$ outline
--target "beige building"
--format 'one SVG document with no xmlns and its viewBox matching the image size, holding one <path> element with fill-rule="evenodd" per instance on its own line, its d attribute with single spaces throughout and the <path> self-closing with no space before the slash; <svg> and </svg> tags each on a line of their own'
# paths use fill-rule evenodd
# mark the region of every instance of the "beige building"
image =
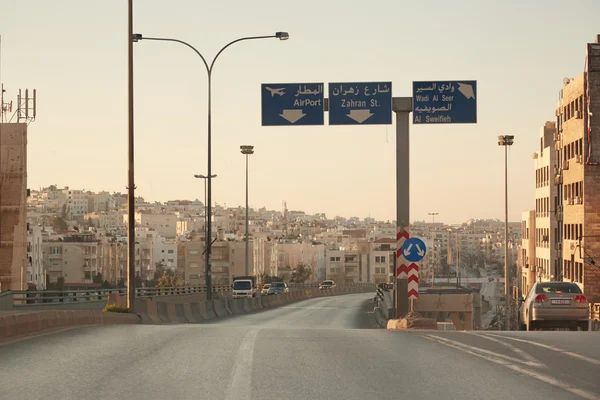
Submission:
<svg viewBox="0 0 600 400">
<path fill-rule="evenodd" d="M 152 229 L 156 231 L 162 236 L 166 238 L 173 238 L 177 236 L 177 216 L 174 214 L 157 214 L 149 212 L 135 212 L 135 218 L 136 226 Z M 128 215 L 124 213 L 123 218 L 124 224 L 127 224 L 128 219 Z"/>
<path fill-rule="evenodd" d="M 27 200 L 27 123 L 0 123 L 0 291 L 11 290 L 22 290 L 26 288 L 27 276 Z"/>
<path fill-rule="evenodd" d="M 99 251 L 99 242 L 93 233 L 84 233 L 82 234 L 70 234 L 62 237 L 45 240 L 43 244 L 44 252 L 44 269 L 49 283 L 56 283 L 60 277 L 64 278 L 64 282 L 65 286 L 75 286 L 92 283 L 94 278 L 100 271 L 98 259 Z"/>
<path fill-rule="evenodd" d="M 557 185 L 554 178 L 554 172 L 557 168 L 557 156 L 554 144 L 556 136 L 556 125 L 552 122 L 548 122 L 540 129 L 540 147 L 538 152 L 534 153 L 533 157 L 535 161 L 535 180 L 536 184 L 535 197 L 535 232 L 534 236 L 536 248 L 535 253 L 536 281 L 549 281 L 559 279 L 560 271 L 560 261 L 557 257 L 557 252 L 561 246 L 558 228 L 558 221 L 562 214 L 558 212 Z"/>
<path fill-rule="evenodd" d="M 556 148 L 558 161 L 557 179 L 559 198 L 559 207 L 563 208 L 564 222 L 562 228 L 562 280 L 579 283 L 591 302 L 600 302 L 600 268 L 595 264 L 600 263 L 600 226 L 598 222 L 600 218 L 600 143 L 596 143 L 594 139 L 600 131 L 600 34 L 595 44 L 587 44 L 587 56 L 585 72 L 575 79 L 565 78 L 556 112 L 557 120 Z"/>
<path fill-rule="evenodd" d="M 523 212 L 522 217 L 522 230 L 521 244 L 518 257 L 518 265 L 521 272 L 521 284 L 520 286 L 522 295 L 526 295 L 536 281 L 536 224 L 536 211 L 534 210 Z"/>
<path fill-rule="evenodd" d="M 31 226 L 28 222 L 27 249 L 27 280 L 29 285 L 35 285 L 38 291 L 45 288 L 45 279 L 43 253 L 43 235 L 41 226 Z"/>
</svg>

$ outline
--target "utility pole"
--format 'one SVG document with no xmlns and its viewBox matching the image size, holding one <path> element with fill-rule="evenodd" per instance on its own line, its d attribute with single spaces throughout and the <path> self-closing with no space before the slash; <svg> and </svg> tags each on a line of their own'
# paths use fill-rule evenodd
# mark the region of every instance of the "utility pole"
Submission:
<svg viewBox="0 0 600 400">
<path fill-rule="evenodd" d="M 248 159 L 249 155 L 254 154 L 254 146 L 250 145 L 240 145 L 241 153 L 246 156 L 246 200 L 245 211 L 246 215 L 245 222 L 245 276 L 249 276 L 249 210 L 248 181 Z"/>
<path fill-rule="evenodd" d="M 439 214 L 438 212 L 431 212 L 427 214 L 431 216 L 432 216 L 433 231 L 432 240 L 433 250 L 432 254 L 435 255 L 435 246 L 436 236 L 437 230 L 435 224 L 435 216 Z M 435 261 L 432 261 L 432 275 L 431 273 L 432 280 L 431 287 L 435 287 Z"/>
<path fill-rule="evenodd" d="M 136 255 L 135 248 L 135 196 L 134 163 L 134 121 L 133 80 L 133 0 L 128 0 L 128 32 L 127 36 L 128 48 L 128 119 L 129 123 L 128 132 L 128 226 L 128 268 L 127 297 L 127 306 L 131 312 L 135 312 L 135 300 L 136 296 L 135 279 Z"/>
<path fill-rule="evenodd" d="M 507 156 L 508 147 L 514 143 L 514 135 L 502 135 L 498 137 L 498 145 L 504 147 L 504 168 L 505 210 L 504 244 L 504 251 L 505 261 L 504 265 L 505 279 L 504 291 L 505 305 L 505 330 L 510 330 L 510 274 L 508 262 L 509 262 L 508 241 L 508 179 Z"/>
</svg>

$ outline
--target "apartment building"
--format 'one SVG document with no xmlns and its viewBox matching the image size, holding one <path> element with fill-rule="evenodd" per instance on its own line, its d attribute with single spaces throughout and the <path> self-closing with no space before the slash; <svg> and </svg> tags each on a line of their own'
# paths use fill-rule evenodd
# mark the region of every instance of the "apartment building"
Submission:
<svg viewBox="0 0 600 400">
<path fill-rule="evenodd" d="M 27 209 L 26 203 L 27 191 L 27 123 L 0 123 L 0 259 L 0 291 L 11 290 L 23 290 L 27 281 L 27 217 L 26 213 Z"/>
<path fill-rule="evenodd" d="M 177 223 L 178 217 L 174 214 L 169 214 L 145 212 L 135 212 L 135 222 L 137 226 L 149 228 L 158 232 L 162 236 L 166 238 L 175 238 L 177 235 Z M 124 224 L 127 224 L 128 218 L 128 214 L 123 214 L 123 220 Z"/>
<path fill-rule="evenodd" d="M 60 237 L 49 238 L 43 242 L 43 260 L 47 283 L 56 283 L 60 277 L 64 278 L 64 282 L 65 286 L 76 286 L 85 283 L 92 283 L 94 278 L 100 271 L 98 259 L 99 249 L 99 241 L 93 233 L 84 233 L 82 234 L 71 234 Z"/>
<path fill-rule="evenodd" d="M 562 241 L 562 270 L 560 275 L 563 280 L 578 283 L 592 302 L 600 302 L 600 269 L 597 264 L 600 259 L 600 176 L 600 140 L 598 134 L 600 130 L 600 34 L 595 43 L 587 44 L 587 52 L 585 72 L 574 79 L 565 78 L 556 111 L 557 125 L 556 148 L 558 163 L 556 179 L 558 194 L 558 207 L 563 209 Z"/>
<path fill-rule="evenodd" d="M 535 235 L 531 238 L 535 239 L 535 257 L 536 279 L 540 281 L 548 281 L 555 280 L 560 274 L 560 261 L 557 256 L 561 243 L 558 225 L 558 221 L 562 214 L 558 212 L 558 190 L 553 178 L 554 172 L 557 168 L 557 154 L 554 143 L 556 136 L 556 125 L 552 122 L 547 122 L 540 130 L 539 151 L 533 154 L 535 169 L 535 180 L 536 184 L 535 195 Z"/>
<path fill-rule="evenodd" d="M 528 293 L 532 285 L 537 281 L 536 274 L 537 263 L 536 248 L 537 243 L 536 236 L 536 210 L 529 210 L 522 214 L 521 244 L 518 256 L 518 265 L 521 272 L 520 279 L 520 283 L 521 293 L 525 294 Z"/>
<path fill-rule="evenodd" d="M 28 223 L 27 246 L 27 279 L 28 285 L 34 285 L 38 291 L 45 289 L 45 277 L 43 263 L 43 235 L 41 226 L 30 226 Z"/>
<path fill-rule="evenodd" d="M 81 190 L 75 190 L 68 187 L 65 187 L 62 191 L 66 198 L 67 214 L 69 217 L 74 219 L 78 217 L 81 217 L 88 212 L 88 201 L 87 194 Z"/>
</svg>

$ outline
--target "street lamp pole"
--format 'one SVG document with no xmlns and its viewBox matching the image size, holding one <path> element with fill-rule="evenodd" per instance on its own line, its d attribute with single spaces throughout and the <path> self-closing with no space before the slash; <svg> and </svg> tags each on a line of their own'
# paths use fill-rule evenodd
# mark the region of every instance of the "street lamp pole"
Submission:
<svg viewBox="0 0 600 400">
<path fill-rule="evenodd" d="M 220 49 L 210 64 L 206 60 L 205 58 L 198 50 L 188 43 L 177 39 L 145 37 L 141 34 L 133 34 L 133 41 L 148 40 L 174 42 L 182 44 L 193 50 L 202 60 L 206 68 L 208 76 L 208 132 L 207 149 L 208 155 L 207 160 L 208 164 L 207 207 L 207 213 L 212 216 L 212 210 L 211 206 L 212 198 L 212 137 L 212 72 L 216 61 L 222 52 L 230 46 L 241 41 L 274 38 L 285 40 L 289 39 L 289 34 L 286 32 L 276 32 L 275 35 L 245 37 L 234 40 L 230 42 Z M 212 300 L 211 254 L 211 240 L 207 234 L 206 241 L 205 259 L 207 300 Z M 207 231 L 211 233 L 211 218 L 207 219 Z"/>
<path fill-rule="evenodd" d="M 508 179 L 507 156 L 508 147 L 514 143 L 514 135 L 502 135 L 498 137 L 498 145 L 504 147 L 504 185 L 505 197 L 504 201 L 505 205 L 505 216 L 504 239 L 504 249 L 505 263 L 504 267 L 505 283 L 504 287 L 505 309 L 505 329 L 510 331 L 510 318 L 509 314 L 510 308 L 510 303 L 509 299 L 510 291 L 510 274 L 508 262 L 508 217 Z"/>
<path fill-rule="evenodd" d="M 209 234 L 207 230 L 207 200 L 207 181 L 208 177 L 204 175 L 200 174 L 195 174 L 194 177 L 195 178 L 204 180 L 204 218 L 205 226 L 204 224 L 205 237 Z M 210 177 L 215 179 L 218 175 L 214 174 Z"/>
<path fill-rule="evenodd" d="M 135 186 L 134 163 L 134 114 L 133 53 L 133 0 L 129 0 L 128 3 L 128 184 L 127 188 L 128 192 L 128 232 L 127 237 L 128 249 L 127 264 L 128 268 L 127 277 L 127 306 L 131 312 L 135 312 L 135 294 L 136 290 L 135 285 L 135 268 L 136 264 L 135 243 Z"/>
<path fill-rule="evenodd" d="M 434 232 L 432 241 L 433 247 L 432 251 L 433 250 L 432 254 L 436 255 L 435 254 L 435 249 L 436 233 L 435 220 L 435 216 L 439 214 L 438 212 L 431 212 L 427 214 L 431 216 L 432 216 L 432 221 Z M 435 287 L 435 261 L 431 264 L 433 265 L 432 270 L 432 280 L 431 287 Z"/>
<path fill-rule="evenodd" d="M 246 215 L 245 228 L 245 276 L 248 276 L 249 272 L 249 217 L 248 184 L 248 159 L 249 155 L 254 154 L 254 146 L 250 145 L 242 145 L 240 147 L 241 153 L 245 155 L 246 161 L 246 200 L 245 211 Z"/>
</svg>

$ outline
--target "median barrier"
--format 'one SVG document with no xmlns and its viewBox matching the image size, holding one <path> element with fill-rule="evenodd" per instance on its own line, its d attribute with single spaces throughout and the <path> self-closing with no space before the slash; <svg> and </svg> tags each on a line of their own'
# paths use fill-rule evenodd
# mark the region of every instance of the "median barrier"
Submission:
<svg viewBox="0 0 600 400">
<path fill-rule="evenodd" d="M 209 302 L 212 303 L 213 309 L 217 317 L 224 317 L 229 315 L 231 314 L 227 311 L 225 299 L 220 300 L 214 300 Z"/>
<path fill-rule="evenodd" d="M 158 315 L 157 303 L 149 299 L 136 299 L 136 312 L 141 318 L 143 323 L 152 323 L 157 324 L 162 322 Z"/>
<path fill-rule="evenodd" d="M 258 297 L 253 297 L 252 300 L 253 308 L 258 311 L 263 309 L 260 298 Z"/>
<path fill-rule="evenodd" d="M 251 313 L 255 311 L 252 304 L 252 299 L 248 298 L 243 298 L 243 309 L 244 313 Z"/>
<path fill-rule="evenodd" d="M 198 322 L 210 320 L 212 316 L 208 311 L 207 302 L 203 301 L 201 302 L 197 302 L 191 303 L 192 314 L 193 316 Z M 211 313 L 214 314 L 214 311 Z"/>
<path fill-rule="evenodd" d="M 167 303 L 161 301 L 157 301 L 155 302 L 159 319 L 163 322 L 171 322 L 169 318 L 167 306 Z"/>
<path fill-rule="evenodd" d="M 265 295 L 264 296 L 260 296 L 259 298 L 263 308 L 271 308 L 271 300 L 269 296 Z"/>
<path fill-rule="evenodd" d="M 230 309 L 234 315 L 237 315 L 245 313 L 243 306 L 243 301 L 239 301 L 242 299 L 230 299 L 229 298 L 228 303 Z"/>
<path fill-rule="evenodd" d="M 58 310 L 56 311 L 37 311 L 26 313 L 17 313 L 0 316 L 0 340 L 13 338 L 24 335 L 36 333 L 51 329 L 90 325 L 139 324 L 139 317 L 135 314 L 92 311 L 86 310 Z"/>
<path fill-rule="evenodd" d="M 167 303 L 167 313 L 169 322 L 174 323 L 186 323 L 188 322 L 185 316 L 184 311 L 183 303 Z"/>
<path fill-rule="evenodd" d="M 184 316 L 187 323 L 194 323 L 198 322 L 193 315 L 192 309 L 191 307 L 191 303 L 184 303 L 182 304 L 183 312 Z"/>
</svg>

